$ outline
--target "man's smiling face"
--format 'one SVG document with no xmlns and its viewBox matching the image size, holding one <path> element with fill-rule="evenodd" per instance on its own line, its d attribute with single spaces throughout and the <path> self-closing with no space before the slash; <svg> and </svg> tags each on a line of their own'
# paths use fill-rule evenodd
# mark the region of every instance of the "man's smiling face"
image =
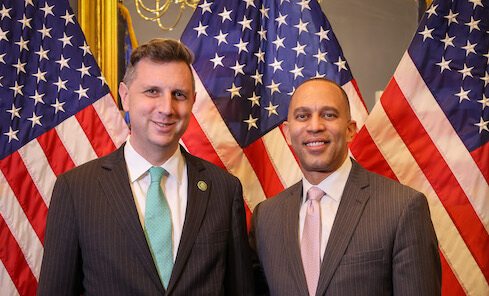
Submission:
<svg viewBox="0 0 489 296">
<path fill-rule="evenodd" d="M 299 160 L 300 166 L 307 180 L 314 184 L 316 179 L 320 181 L 339 168 L 348 155 L 348 143 L 352 141 L 356 131 L 356 123 L 351 120 L 347 99 L 337 85 L 322 79 L 313 79 L 302 84 L 295 92 L 290 102 L 288 117 L 288 121 L 284 123 L 284 132 L 288 143 L 293 149 Z"/>
</svg>

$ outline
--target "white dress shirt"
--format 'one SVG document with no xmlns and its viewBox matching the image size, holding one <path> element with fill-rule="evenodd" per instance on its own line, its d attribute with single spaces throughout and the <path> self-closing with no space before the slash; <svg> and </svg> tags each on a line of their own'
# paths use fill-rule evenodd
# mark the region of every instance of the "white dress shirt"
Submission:
<svg viewBox="0 0 489 296">
<path fill-rule="evenodd" d="M 175 262 L 182 233 L 186 210 L 188 190 L 188 183 L 187 168 L 184 156 L 178 148 L 176 151 L 162 166 L 166 171 L 161 181 L 161 186 L 167 200 L 171 213 L 173 240 L 173 257 Z M 148 170 L 153 166 L 138 153 L 134 150 L 128 139 L 124 148 L 124 154 L 127 166 L 131 188 L 133 193 L 141 224 L 144 229 L 144 223 L 146 200 L 147 192 L 151 182 L 151 177 Z"/>
<path fill-rule="evenodd" d="M 299 214 L 299 242 L 301 242 L 307 208 L 310 201 L 307 198 L 307 192 L 311 187 L 315 186 L 323 190 L 327 194 L 320 200 L 321 220 L 321 241 L 320 245 L 321 257 L 321 262 L 322 262 L 327 243 L 329 239 L 330 233 L 346 183 L 351 170 L 352 164 L 350 157 L 347 157 L 346 159 L 340 167 L 317 185 L 311 185 L 304 176 L 302 179 L 303 184 L 302 203 Z"/>
</svg>

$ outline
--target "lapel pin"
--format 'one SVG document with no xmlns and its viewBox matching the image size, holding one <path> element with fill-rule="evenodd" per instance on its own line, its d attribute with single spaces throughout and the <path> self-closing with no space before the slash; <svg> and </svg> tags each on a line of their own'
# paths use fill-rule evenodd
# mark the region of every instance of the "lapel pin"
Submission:
<svg viewBox="0 0 489 296">
<path fill-rule="evenodd" d="M 206 191 L 207 190 L 207 186 L 206 182 L 202 181 L 200 181 L 197 183 L 197 187 L 202 191 Z"/>
</svg>

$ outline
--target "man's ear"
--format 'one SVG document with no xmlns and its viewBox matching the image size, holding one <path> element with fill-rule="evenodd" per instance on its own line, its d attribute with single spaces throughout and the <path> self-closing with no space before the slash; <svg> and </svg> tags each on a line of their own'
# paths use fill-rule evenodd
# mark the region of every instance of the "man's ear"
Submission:
<svg viewBox="0 0 489 296">
<path fill-rule="evenodd" d="M 289 146 L 292 146 L 292 142 L 291 141 L 289 125 L 288 121 L 284 121 L 283 124 L 283 129 L 282 129 L 285 136 L 286 141 Z"/>
<path fill-rule="evenodd" d="M 119 86 L 119 93 L 121 100 L 121 102 L 123 109 L 125 112 L 129 112 L 128 93 L 128 89 L 127 85 L 123 82 L 121 82 Z"/>
<path fill-rule="evenodd" d="M 347 143 L 351 143 L 357 131 L 357 126 L 356 121 L 352 120 L 350 120 L 349 124 L 348 122 L 347 133 Z"/>
</svg>

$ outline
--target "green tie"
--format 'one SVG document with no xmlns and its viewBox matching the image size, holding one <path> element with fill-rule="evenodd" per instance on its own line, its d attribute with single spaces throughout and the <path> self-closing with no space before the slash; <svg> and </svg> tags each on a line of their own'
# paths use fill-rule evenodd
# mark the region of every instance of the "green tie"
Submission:
<svg viewBox="0 0 489 296">
<path fill-rule="evenodd" d="M 172 226 L 170 210 L 165 196 L 160 185 L 162 177 L 166 171 L 160 167 L 151 167 L 149 170 L 151 177 L 151 182 L 147 194 L 145 214 L 145 232 L 150 249 L 158 271 L 163 284 L 166 290 L 168 286 L 173 266 L 172 235 Z"/>
</svg>

